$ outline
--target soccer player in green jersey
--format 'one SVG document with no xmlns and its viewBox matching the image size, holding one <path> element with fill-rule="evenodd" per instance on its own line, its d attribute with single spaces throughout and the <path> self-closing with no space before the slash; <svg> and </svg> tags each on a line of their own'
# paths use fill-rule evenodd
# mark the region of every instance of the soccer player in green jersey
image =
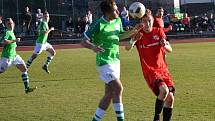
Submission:
<svg viewBox="0 0 215 121">
<path fill-rule="evenodd" d="M 48 51 L 49 54 L 45 63 L 42 67 L 42 69 L 46 71 L 48 73 L 50 73 L 49 69 L 48 71 L 48 66 L 56 54 L 55 50 L 54 49 L 51 44 L 50 44 L 47 42 L 48 36 L 49 33 L 53 30 L 55 29 L 52 27 L 49 29 L 48 25 L 49 19 L 50 21 L 49 14 L 48 12 L 44 12 L 43 17 L 43 21 L 40 23 L 39 28 L 39 36 L 36 41 L 36 45 L 34 49 L 34 52 L 27 62 L 26 64 L 28 69 L 29 68 L 33 61 L 42 51 Z"/>
<path fill-rule="evenodd" d="M 25 63 L 22 58 L 18 55 L 16 53 L 16 46 L 17 48 L 16 42 L 19 42 L 20 40 L 20 38 L 16 38 L 13 31 L 15 25 L 12 19 L 10 18 L 9 17 L 6 21 L 6 28 L 7 28 L 5 32 L 2 37 L 1 42 L 2 46 L 3 44 L 3 49 L 0 62 L 0 73 L 2 73 L 7 70 L 7 68 L 11 66 L 12 65 L 16 65 L 16 66 L 22 73 L 21 78 L 22 76 L 23 84 L 24 82 L 25 93 L 28 93 L 33 91 L 37 88 L 30 88 L 29 85 L 29 79 L 27 69 Z"/>
<path fill-rule="evenodd" d="M 124 112 L 122 100 L 122 96 L 123 88 L 122 84 L 120 80 L 120 69 L 119 46 L 119 39 L 121 39 L 131 36 L 134 31 L 124 33 L 122 25 L 121 20 L 119 17 L 119 12 L 117 8 L 117 6 L 114 0 L 106 0 L 101 2 L 100 6 L 102 13 L 103 11 L 103 16 L 99 19 L 95 21 L 91 24 L 89 28 L 84 34 L 84 38 L 81 43 L 82 45 L 83 46 L 94 51 L 96 54 L 96 63 L 97 69 L 100 75 L 100 79 L 104 81 L 105 83 L 105 93 L 99 104 L 92 121 L 100 121 L 111 102 L 112 101 L 115 112 L 116 113 L 117 121 L 124 121 Z"/>
</svg>

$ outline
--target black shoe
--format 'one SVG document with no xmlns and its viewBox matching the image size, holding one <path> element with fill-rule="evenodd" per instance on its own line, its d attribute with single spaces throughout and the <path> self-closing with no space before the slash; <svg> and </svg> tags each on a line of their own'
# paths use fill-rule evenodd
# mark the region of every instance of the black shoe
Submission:
<svg viewBox="0 0 215 121">
<path fill-rule="evenodd" d="M 48 73 L 49 75 L 50 73 L 49 69 L 48 71 L 48 66 L 45 66 L 45 65 L 41 68 Z"/>
<path fill-rule="evenodd" d="M 25 93 L 27 94 L 34 91 L 34 90 L 38 88 L 36 87 L 30 88 L 29 86 L 29 88 L 25 89 Z"/>
</svg>

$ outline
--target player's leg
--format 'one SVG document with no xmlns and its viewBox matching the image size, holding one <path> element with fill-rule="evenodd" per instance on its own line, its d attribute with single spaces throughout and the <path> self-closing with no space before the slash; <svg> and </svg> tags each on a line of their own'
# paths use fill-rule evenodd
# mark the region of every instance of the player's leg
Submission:
<svg viewBox="0 0 215 121">
<path fill-rule="evenodd" d="M 37 58 L 38 54 L 33 53 L 26 63 L 26 67 L 29 68 L 34 60 L 35 59 Z"/>
<path fill-rule="evenodd" d="M 118 79 L 111 81 L 109 84 L 111 87 L 113 91 L 113 106 L 116 114 L 117 120 L 118 121 L 124 121 L 124 110 L 122 100 L 123 87 L 121 81 Z"/>
<path fill-rule="evenodd" d="M 42 68 L 48 73 L 50 73 L 50 70 L 49 72 L 48 67 L 51 62 L 56 54 L 56 52 L 52 46 L 48 43 L 46 45 L 47 50 L 46 48 L 46 50 L 49 54 L 45 63 Z"/>
<path fill-rule="evenodd" d="M 101 100 L 99 104 L 99 106 L 96 110 L 95 114 L 92 121 L 100 121 L 104 115 L 105 113 L 105 112 L 109 106 L 111 102 L 113 96 L 112 95 L 112 90 L 110 86 L 106 84 L 105 85 L 105 94 Z"/>
<path fill-rule="evenodd" d="M 43 50 L 44 47 L 43 44 L 36 43 L 36 45 L 34 49 L 34 51 L 31 57 L 30 57 L 26 63 L 27 68 L 29 68 L 30 67 L 32 63 Z"/>
<path fill-rule="evenodd" d="M 30 88 L 29 85 L 29 78 L 26 65 L 25 64 L 21 57 L 18 55 L 17 55 L 13 62 L 14 66 L 15 64 L 17 68 L 22 72 L 21 76 L 24 84 L 25 92 L 28 93 L 33 91 L 37 88 Z"/>
<path fill-rule="evenodd" d="M 7 69 L 11 64 L 11 60 L 6 58 L 2 58 L 0 61 L 0 74 L 6 71 Z"/>
<path fill-rule="evenodd" d="M 174 92 L 171 91 L 175 89 L 171 87 L 169 87 L 170 89 L 169 88 L 170 91 L 164 103 L 163 114 L 163 121 L 170 121 L 172 116 L 173 107 L 174 101 Z"/>
<path fill-rule="evenodd" d="M 169 92 L 169 90 L 166 84 L 161 80 L 156 80 L 155 83 L 157 84 L 155 84 L 159 91 L 158 90 L 157 98 L 155 104 L 155 111 L 154 120 L 152 121 L 160 121 L 160 115 L 163 109 L 164 103 L 165 100 Z"/>
</svg>

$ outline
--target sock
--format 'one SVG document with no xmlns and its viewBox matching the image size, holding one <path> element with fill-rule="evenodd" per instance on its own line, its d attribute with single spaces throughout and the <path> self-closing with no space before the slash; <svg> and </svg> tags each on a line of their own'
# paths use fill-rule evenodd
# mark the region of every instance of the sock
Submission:
<svg viewBox="0 0 215 121">
<path fill-rule="evenodd" d="M 27 72 L 23 72 L 21 76 L 24 84 L 25 89 L 26 91 L 29 87 L 29 80 L 28 73 Z"/>
<path fill-rule="evenodd" d="M 163 110 L 163 121 L 170 121 L 171 120 L 172 112 L 173 109 L 172 108 L 168 108 L 164 107 Z"/>
<path fill-rule="evenodd" d="M 92 120 L 93 121 L 100 121 L 104 115 L 105 114 L 105 110 L 102 109 L 98 107 Z"/>
<path fill-rule="evenodd" d="M 26 64 L 26 67 L 29 68 L 32 63 L 33 62 L 31 57 L 30 57 Z"/>
<path fill-rule="evenodd" d="M 124 121 L 124 113 L 123 104 L 121 103 L 113 103 L 113 106 L 116 114 L 117 120 L 118 121 Z"/>
<path fill-rule="evenodd" d="M 155 106 L 155 110 L 154 121 L 158 121 L 157 120 L 159 121 L 160 119 L 160 115 L 162 111 L 164 103 L 164 101 L 162 101 L 157 98 L 156 101 Z"/>
<path fill-rule="evenodd" d="M 54 56 L 48 56 L 44 66 L 48 67 L 48 66 L 51 62 Z"/>
</svg>

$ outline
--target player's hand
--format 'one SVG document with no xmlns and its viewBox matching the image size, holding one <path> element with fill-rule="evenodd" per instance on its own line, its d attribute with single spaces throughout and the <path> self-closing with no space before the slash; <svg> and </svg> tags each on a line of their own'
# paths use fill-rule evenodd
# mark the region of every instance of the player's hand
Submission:
<svg viewBox="0 0 215 121">
<path fill-rule="evenodd" d="M 51 31 L 54 30 L 54 27 L 51 27 L 50 29 Z"/>
<path fill-rule="evenodd" d="M 100 53 L 105 51 L 102 47 L 98 46 L 93 46 L 92 50 L 96 53 Z"/>
<path fill-rule="evenodd" d="M 169 43 L 166 39 L 162 39 L 160 42 L 161 45 L 164 46 L 169 45 Z"/>
<path fill-rule="evenodd" d="M 16 42 L 20 42 L 20 38 L 16 38 Z"/>
</svg>

